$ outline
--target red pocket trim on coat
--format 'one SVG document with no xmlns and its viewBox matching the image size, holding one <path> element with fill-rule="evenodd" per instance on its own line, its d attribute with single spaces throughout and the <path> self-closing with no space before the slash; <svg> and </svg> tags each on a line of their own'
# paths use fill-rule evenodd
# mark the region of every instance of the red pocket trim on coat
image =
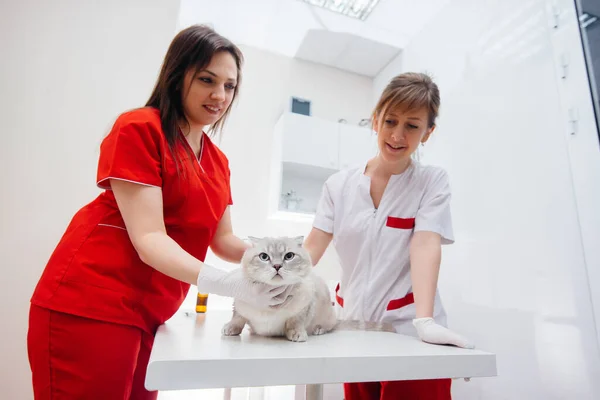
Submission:
<svg viewBox="0 0 600 400">
<path fill-rule="evenodd" d="M 414 297 L 413 293 L 408 293 L 405 297 L 398 299 L 391 300 L 388 304 L 387 309 L 389 311 L 398 309 L 414 303 Z"/>
<path fill-rule="evenodd" d="M 343 298 L 338 295 L 339 287 L 340 289 L 340 284 L 338 283 L 335 290 L 335 295 L 337 303 L 342 307 L 343 307 Z"/>
<path fill-rule="evenodd" d="M 396 217 L 388 216 L 386 224 L 386 226 L 393 228 L 400 229 L 410 229 L 414 228 L 415 224 L 415 218 L 400 218 Z"/>
</svg>

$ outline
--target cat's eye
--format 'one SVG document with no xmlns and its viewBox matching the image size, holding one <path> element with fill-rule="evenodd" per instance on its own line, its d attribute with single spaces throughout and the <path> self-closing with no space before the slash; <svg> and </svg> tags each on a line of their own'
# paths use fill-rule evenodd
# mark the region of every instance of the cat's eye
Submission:
<svg viewBox="0 0 600 400">
<path fill-rule="evenodd" d="M 268 254 L 263 252 L 258 255 L 260 256 L 258 256 L 261 261 L 269 261 L 270 258 Z"/>
<path fill-rule="evenodd" d="M 289 252 L 285 254 L 284 259 L 285 261 L 289 261 L 293 259 L 295 256 L 296 255 L 292 252 Z"/>
</svg>

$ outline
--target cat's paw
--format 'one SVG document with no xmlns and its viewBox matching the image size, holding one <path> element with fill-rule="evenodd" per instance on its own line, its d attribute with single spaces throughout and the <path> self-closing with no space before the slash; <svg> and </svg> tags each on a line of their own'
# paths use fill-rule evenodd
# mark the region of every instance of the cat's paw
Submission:
<svg viewBox="0 0 600 400">
<path fill-rule="evenodd" d="M 235 324 L 235 323 L 230 322 L 226 324 L 225 324 L 222 329 L 222 334 L 225 336 L 234 336 L 239 335 L 242 331 L 244 327 L 243 324 L 241 327 L 239 324 Z"/>
<path fill-rule="evenodd" d="M 308 336 L 306 330 L 302 330 L 290 329 L 286 331 L 286 336 L 288 340 L 296 342 L 304 342 L 307 340 Z"/>
<path fill-rule="evenodd" d="M 314 327 L 313 334 L 314 335 L 321 335 L 327 333 L 327 332 L 321 325 L 317 325 Z"/>
</svg>

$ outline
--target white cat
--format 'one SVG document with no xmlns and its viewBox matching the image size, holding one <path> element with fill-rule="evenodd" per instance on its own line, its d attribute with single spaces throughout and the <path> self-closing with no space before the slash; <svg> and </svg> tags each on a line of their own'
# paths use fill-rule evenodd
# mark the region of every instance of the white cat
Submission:
<svg viewBox="0 0 600 400">
<path fill-rule="evenodd" d="M 232 319 L 222 328 L 222 333 L 227 336 L 239 335 L 247 323 L 253 333 L 262 336 L 283 336 L 292 341 L 306 341 L 309 335 L 321 335 L 341 326 L 337 319 L 329 291 L 325 281 L 313 272 L 313 266 L 308 253 L 302 246 L 303 237 L 289 238 L 251 238 L 254 247 L 247 250 L 242 259 L 242 267 L 249 280 L 275 285 L 291 285 L 290 295 L 284 303 L 276 307 L 259 308 L 235 298 Z M 395 332 L 393 327 L 379 323 L 355 321 L 342 321 L 345 328 Z"/>
</svg>

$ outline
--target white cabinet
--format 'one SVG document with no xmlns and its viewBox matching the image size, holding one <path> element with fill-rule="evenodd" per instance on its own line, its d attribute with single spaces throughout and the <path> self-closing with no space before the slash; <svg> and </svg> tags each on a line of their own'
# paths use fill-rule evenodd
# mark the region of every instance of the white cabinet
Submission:
<svg viewBox="0 0 600 400">
<path fill-rule="evenodd" d="M 283 139 L 282 156 L 281 161 L 314 166 L 331 169 L 339 169 L 338 154 L 338 139 L 337 126 L 338 124 L 328 121 L 293 113 L 286 113 L 283 117 L 283 122 L 282 129 Z"/>
<path fill-rule="evenodd" d="M 362 166 L 369 159 L 376 155 L 377 143 L 375 133 L 370 129 L 357 126 L 343 124 L 339 124 L 339 169 L 344 169 Z"/>
<path fill-rule="evenodd" d="M 276 125 L 272 145 L 270 210 L 272 214 L 314 214 L 323 185 L 327 178 L 339 170 L 363 165 L 370 158 L 376 155 L 376 137 L 370 129 L 293 113 L 283 113 Z"/>
<path fill-rule="evenodd" d="M 280 161 L 339 170 L 354 167 L 361 165 L 370 158 L 376 155 L 377 144 L 375 135 L 371 129 L 354 125 L 343 124 L 314 117 L 291 113 L 284 113 L 278 123 L 278 133 L 282 138 L 282 144 Z"/>
</svg>

